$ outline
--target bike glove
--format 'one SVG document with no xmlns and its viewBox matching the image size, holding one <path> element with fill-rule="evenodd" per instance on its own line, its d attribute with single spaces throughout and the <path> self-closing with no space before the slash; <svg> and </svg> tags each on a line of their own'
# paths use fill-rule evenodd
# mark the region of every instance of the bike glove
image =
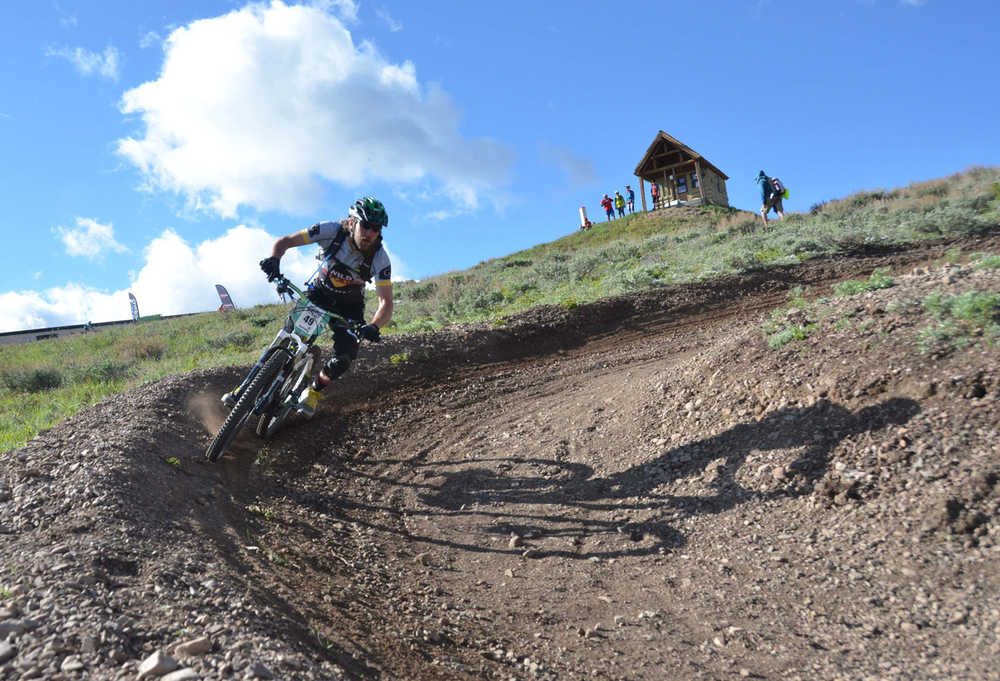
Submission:
<svg viewBox="0 0 1000 681">
<path fill-rule="evenodd" d="M 272 281 L 280 277 L 280 270 L 279 266 L 280 260 L 277 258 L 272 256 L 262 260 L 259 263 L 261 270 L 268 276 L 268 281 Z"/>
<path fill-rule="evenodd" d="M 379 342 L 380 338 L 380 328 L 373 324 L 368 324 L 361 327 L 358 331 L 358 335 L 363 339 L 372 342 Z"/>
</svg>

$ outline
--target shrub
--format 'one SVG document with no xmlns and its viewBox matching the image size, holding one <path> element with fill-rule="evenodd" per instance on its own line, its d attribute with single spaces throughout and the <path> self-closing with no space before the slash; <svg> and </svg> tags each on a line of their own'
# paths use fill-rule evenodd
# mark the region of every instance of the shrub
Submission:
<svg viewBox="0 0 1000 681">
<path fill-rule="evenodd" d="M 753 258 L 760 264 L 766 264 L 775 261 L 784 255 L 779 249 L 773 248 L 766 248 L 759 250 L 753 254 Z"/>
<path fill-rule="evenodd" d="M 925 182 L 915 186 L 915 192 L 918 197 L 933 196 L 937 196 L 941 197 L 948 194 L 948 181 L 936 180 Z"/>
<path fill-rule="evenodd" d="M 596 255 L 584 252 L 572 259 L 569 264 L 569 269 L 572 280 L 577 281 L 583 281 L 595 277 L 604 261 L 603 259 Z"/>
<path fill-rule="evenodd" d="M 522 297 L 526 294 L 538 290 L 538 286 L 536 282 L 532 281 L 522 281 L 512 283 L 505 287 L 504 292 L 504 298 L 515 299 Z"/>
<path fill-rule="evenodd" d="M 800 285 L 796 285 L 787 292 L 786 296 L 789 302 L 789 308 L 803 309 L 809 306 L 809 303 L 805 296 L 809 289 Z"/>
<path fill-rule="evenodd" d="M 1000 255 L 986 255 L 979 260 L 974 269 L 1000 269 Z"/>
<path fill-rule="evenodd" d="M 1000 294 L 990 292 L 968 291 L 949 299 L 947 303 L 951 316 L 979 327 L 984 327 L 993 322 L 1000 320 Z"/>
<path fill-rule="evenodd" d="M 633 243 L 616 242 L 601 249 L 596 256 L 609 263 L 618 264 L 628 264 L 639 259 L 644 251 L 640 245 Z"/>
<path fill-rule="evenodd" d="M 405 290 L 411 299 L 416 300 L 427 300 L 434 294 L 437 289 L 437 284 L 432 281 L 422 283 L 414 285 Z"/>
<path fill-rule="evenodd" d="M 162 359 L 166 352 L 166 345 L 163 340 L 158 338 L 133 336 L 123 338 L 119 345 L 121 354 L 125 359 L 137 362 L 148 360 L 158 360 Z"/>
<path fill-rule="evenodd" d="M 613 291 L 625 293 L 650 288 L 661 284 L 660 280 L 664 273 L 660 267 L 640 267 L 619 272 L 608 279 L 609 286 Z"/>
<path fill-rule="evenodd" d="M 39 392 L 60 387 L 63 383 L 63 375 L 59 370 L 51 367 L 37 367 L 24 369 L 8 369 L 0 373 L 0 380 L 8 390 L 19 392 Z"/>
<path fill-rule="evenodd" d="M 767 337 L 767 342 L 770 348 L 777 349 L 794 341 L 803 340 L 808 337 L 812 329 L 811 326 L 793 325 L 785 328 Z"/>
<path fill-rule="evenodd" d="M 241 349 L 246 349 L 253 346 L 256 337 L 250 332 L 243 330 L 233 330 L 218 337 L 206 340 L 206 345 L 213 348 L 222 349 L 230 347 Z"/>
<path fill-rule="evenodd" d="M 989 344 L 995 343 L 1000 334 L 1000 294 L 990 292 L 968 291 L 956 296 L 945 296 L 939 293 L 928 296 L 922 301 L 926 310 L 940 322 L 936 325 L 921 331 L 918 337 L 918 344 L 923 351 L 939 356 L 945 355 L 956 349 L 962 349 L 971 344 L 973 337 L 984 336 Z"/>
<path fill-rule="evenodd" d="M 922 352 L 938 356 L 945 356 L 955 350 L 964 349 L 970 342 L 969 336 L 950 319 L 935 326 L 923 330 L 919 333 L 917 343 Z"/>
<path fill-rule="evenodd" d="M 563 281 L 569 278 L 570 274 L 570 269 L 564 260 L 552 258 L 545 258 L 540 262 L 536 263 L 533 270 L 534 276 L 544 281 L 554 282 Z"/>
<path fill-rule="evenodd" d="M 487 314 L 504 301 L 504 295 L 499 291 L 494 291 L 479 289 L 468 289 L 459 302 L 459 307 L 469 310 L 478 315 Z"/>
<path fill-rule="evenodd" d="M 247 321 L 253 326 L 259 328 L 264 328 L 270 325 L 276 318 L 272 316 L 254 316 L 247 319 Z"/>
<path fill-rule="evenodd" d="M 883 190 L 877 190 L 868 192 L 862 191 L 848 197 L 848 201 L 856 208 L 859 208 L 875 201 L 879 201 L 888 198 L 887 193 Z"/>
<path fill-rule="evenodd" d="M 74 373 L 74 382 L 112 382 L 127 378 L 134 372 L 131 364 L 113 359 L 105 358 L 88 365 L 75 367 Z"/>
<path fill-rule="evenodd" d="M 909 224 L 919 232 L 930 235 L 961 236 L 982 232 L 992 227 L 991 221 L 979 216 L 981 203 L 973 199 L 949 203 L 943 202 L 938 206 L 913 219 Z"/>
<path fill-rule="evenodd" d="M 404 323 L 397 326 L 394 324 L 394 329 L 400 333 L 422 333 L 434 331 L 441 328 L 442 325 L 433 318 L 429 316 L 425 316 Z"/>
<path fill-rule="evenodd" d="M 838 296 L 844 297 L 851 296 L 870 291 L 887 288 L 895 286 L 895 282 L 893 278 L 889 276 L 887 268 L 876 268 L 872 273 L 867 281 L 850 280 L 838 283 L 833 286 L 834 293 Z"/>
</svg>

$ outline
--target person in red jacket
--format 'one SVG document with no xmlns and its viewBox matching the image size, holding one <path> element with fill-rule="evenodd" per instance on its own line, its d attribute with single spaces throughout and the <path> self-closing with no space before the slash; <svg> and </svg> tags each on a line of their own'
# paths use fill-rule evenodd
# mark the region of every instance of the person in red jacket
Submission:
<svg viewBox="0 0 1000 681">
<path fill-rule="evenodd" d="M 601 205 L 605 210 L 608 222 L 614 219 L 614 206 L 612 201 L 606 193 L 601 201 Z"/>
</svg>

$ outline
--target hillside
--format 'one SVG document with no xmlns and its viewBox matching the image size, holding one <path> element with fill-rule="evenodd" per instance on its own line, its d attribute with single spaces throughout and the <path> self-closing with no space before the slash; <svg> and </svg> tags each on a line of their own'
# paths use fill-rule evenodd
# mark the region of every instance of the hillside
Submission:
<svg viewBox="0 0 1000 681">
<path fill-rule="evenodd" d="M 858 252 L 578 304 L 534 307 L 503 325 L 461 324 L 431 333 L 397 335 L 364 350 L 358 367 L 311 422 L 297 424 L 266 445 L 248 434 L 219 465 L 206 464 L 201 453 L 223 416 L 216 399 L 241 376 L 241 368 L 202 369 L 140 386 L 83 411 L 0 458 L 0 556 L 4 565 L 0 679 L 135 679 L 140 673 L 170 679 L 835 679 L 999 679 L 1000 501 L 997 425 L 1000 419 L 996 326 L 1000 309 L 1000 262 L 1000 242 L 994 230 L 982 236 Z"/>
</svg>

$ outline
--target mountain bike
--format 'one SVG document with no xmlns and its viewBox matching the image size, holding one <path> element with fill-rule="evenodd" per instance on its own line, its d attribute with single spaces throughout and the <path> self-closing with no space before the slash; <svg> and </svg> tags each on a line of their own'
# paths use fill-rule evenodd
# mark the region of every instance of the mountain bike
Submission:
<svg viewBox="0 0 1000 681">
<path fill-rule="evenodd" d="M 283 327 L 269 346 L 263 352 L 235 393 L 237 397 L 220 430 L 206 450 L 206 456 L 211 463 L 217 461 L 252 416 L 259 416 L 255 433 L 265 439 L 273 436 L 297 407 L 299 395 L 310 384 L 313 368 L 320 354 L 314 343 L 330 324 L 341 326 L 358 340 L 358 329 L 365 323 L 348 319 L 318 307 L 309 300 L 303 291 L 280 274 L 276 280 L 278 293 L 294 293 L 297 299 Z"/>
</svg>

